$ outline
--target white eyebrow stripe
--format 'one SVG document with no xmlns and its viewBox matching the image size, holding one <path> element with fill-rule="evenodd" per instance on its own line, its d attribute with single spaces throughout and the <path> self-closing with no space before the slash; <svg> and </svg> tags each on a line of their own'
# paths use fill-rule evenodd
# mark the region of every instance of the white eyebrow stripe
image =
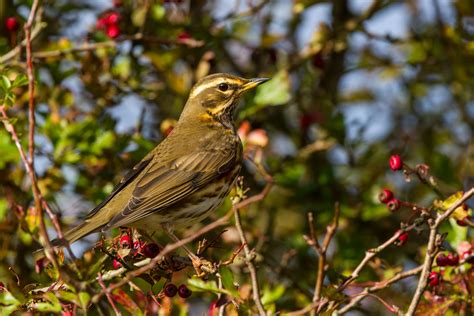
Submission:
<svg viewBox="0 0 474 316">
<path fill-rule="evenodd" d="M 222 82 L 222 80 L 220 79 L 218 80 L 214 80 L 206 84 L 202 84 L 194 88 L 191 92 L 190 97 L 194 97 L 198 95 L 200 93 L 206 89 L 210 87 L 215 86 L 217 85 L 217 81 Z"/>
</svg>

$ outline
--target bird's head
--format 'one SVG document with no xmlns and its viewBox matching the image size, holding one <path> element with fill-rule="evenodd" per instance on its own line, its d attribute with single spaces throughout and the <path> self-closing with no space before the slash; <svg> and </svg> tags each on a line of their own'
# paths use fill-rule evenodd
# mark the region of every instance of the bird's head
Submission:
<svg viewBox="0 0 474 316">
<path fill-rule="evenodd" d="M 240 98 L 245 92 L 269 80 L 268 78 L 262 78 L 246 79 L 228 74 L 222 73 L 219 73 L 207 76 L 198 81 L 191 90 L 188 100 L 181 115 L 180 120 L 184 118 L 192 120 L 211 121 L 215 120 L 227 126 L 232 126 L 234 112 Z"/>
</svg>

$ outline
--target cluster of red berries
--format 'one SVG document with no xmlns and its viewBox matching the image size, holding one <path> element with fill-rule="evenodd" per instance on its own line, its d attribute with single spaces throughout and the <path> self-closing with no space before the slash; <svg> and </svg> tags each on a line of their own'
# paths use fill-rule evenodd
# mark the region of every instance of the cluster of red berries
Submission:
<svg viewBox="0 0 474 316">
<path fill-rule="evenodd" d="M 428 284 L 430 287 L 434 287 L 438 285 L 440 285 L 439 284 L 441 280 L 441 275 L 439 272 L 433 271 L 429 273 L 428 280 Z"/>
<path fill-rule="evenodd" d="M 449 253 L 446 257 L 446 255 L 442 253 L 443 254 L 438 255 L 436 259 L 436 264 L 441 267 L 448 266 L 457 266 L 459 263 L 459 255 L 451 253 Z"/>
<path fill-rule="evenodd" d="M 192 291 L 184 284 L 180 285 L 178 289 L 173 283 L 169 283 L 164 287 L 163 291 L 166 297 L 173 297 L 177 294 L 182 298 L 186 299 L 192 295 Z"/>
<path fill-rule="evenodd" d="M 399 209 L 401 205 L 401 202 L 397 199 L 394 196 L 393 192 L 391 190 L 384 188 L 380 193 L 378 197 L 380 202 L 386 204 L 388 209 L 393 212 Z"/>
<path fill-rule="evenodd" d="M 142 255 L 147 258 L 153 258 L 157 256 L 161 250 L 158 244 L 154 243 L 146 243 L 140 240 L 137 240 L 133 242 L 128 234 L 125 234 L 120 238 L 119 243 L 120 247 L 124 249 L 131 248 L 132 252 L 132 256 L 135 257 L 139 255 Z M 113 268 L 116 269 L 120 268 L 122 265 L 120 261 L 114 258 L 113 263 Z"/>
<path fill-rule="evenodd" d="M 5 26 L 7 31 L 11 33 L 18 31 L 20 25 L 18 19 L 15 17 L 8 17 L 5 21 Z"/>
<path fill-rule="evenodd" d="M 96 24 L 96 28 L 105 32 L 108 37 L 113 39 L 119 36 L 121 32 L 120 31 L 119 22 L 121 18 L 120 14 L 117 12 L 109 12 L 104 16 L 98 19 Z"/>
</svg>

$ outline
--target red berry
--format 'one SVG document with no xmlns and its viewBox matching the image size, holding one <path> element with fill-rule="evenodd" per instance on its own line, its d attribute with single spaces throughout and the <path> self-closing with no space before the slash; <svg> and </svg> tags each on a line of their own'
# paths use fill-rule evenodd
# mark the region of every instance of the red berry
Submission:
<svg viewBox="0 0 474 316">
<path fill-rule="evenodd" d="M 443 267 L 441 266 L 446 266 L 448 265 L 448 261 L 447 257 L 443 254 L 439 254 L 436 259 L 436 262 L 438 266 Z"/>
<path fill-rule="evenodd" d="M 394 198 L 393 198 L 386 203 L 388 209 L 393 212 L 399 209 L 400 207 L 400 201 L 398 199 Z"/>
<path fill-rule="evenodd" d="M 398 246 L 403 246 L 407 241 L 409 236 L 408 232 L 402 232 L 404 233 L 400 234 L 396 242 L 394 243 Z"/>
<path fill-rule="evenodd" d="M 433 271 L 429 274 L 428 278 L 428 282 L 429 286 L 433 287 L 439 285 L 440 281 L 440 274 L 437 272 Z"/>
<path fill-rule="evenodd" d="M 184 31 L 180 33 L 177 38 L 179 38 L 177 39 L 181 41 L 189 39 L 192 37 L 185 31 Z"/>
<path fill-rule="evenodd" d="M 123 248 L 130 248 L 131 242 L 130 236 L 128 234 L 124 234 L 126 235 L 121 236 L 120 241 L 120 247 Z"/>
<path fill-rule="evenodd" d="M 464 227 L 468 225 L 464 219 L 460 219 L 462 220 L 456 220 L 456 223 L 460 226 Z"/>
<path fill-rule="evenodd" d="M 7 30 L 10 32 L 16 32 L 19 28 L 19 23 L 17 18 L 15 17 L 8 17 L 5 21 L 5 25 Z"/>
<path fill-rule="evenodd" d="M 62 316 L 72 316 L 75 314 L 71 311 L 63 311 L 61 315 Z"/>
<path fill-rule="evenodd" d="M 469 263 L 474 264 L 474 256 L 471 251 L 466 251 L 461 255 L 461 259 L 465 262 Z"/>
<path fill-rule="evenodd" d="M 177 294 L 178 290 L 175 284 L 169 283 L 164 288 L 164 292 L 165 296 L 169 297 L 173 297 Z"/>
<path fill-rule="evenodd" d="M 312 63 L 315 68 L 318 68 L 322 70 L 326 67 L 325 66 L 326 63 L 321 53 L 317 53 L 312 59 Z"/>
<path fill-rule="evenodd" d="M 111 12 L 113 13 L 109 13 L 105 18 L 105 22 L 106 20 L 107 25 L 114 25 L 118 23 L 120 19 L 120 14 L 116 12 Z"/>
<path fill-rule="evenodd" d="M 99 18 L 96 23 L 96 28 L 99 30 L 103 30 L 106 28 L 107 22 L 106 24 L 106 19 L 104 18 Z"/>
<path fill-rule="evenodd" d="M 182 298 L 187 298 L 191 296 L 192 295 L 192 291 L 185 285 L 183 284 L 179 286 L 178 291 L 178 295 Z"/>
<path fill-rule="evenodd" d="M 113 39 L 114 38 L 118 37 L 120 34 L 120 29 L 117 24 L 113 24 L 108 26 L 106 32 L 107 36 Z"/>
<path fill-rule="evenodd" d="M 122 267 L 122 264 L 116 259 L 114 259 L 113 262 L 113 267 L 114 269 L 118 269 Z"/>
<path fill-rule="evenodd" d="M 385 204 L 389 202 L 389 201 L 393 199 L 393 192 L 391 190 L 387 189 L 383 189 L 380 193 L 378 197 L 381 203 L 385 203 Z"/>
<path fill-rule="evenodd" d="M 141 251 L 145 244 L 143 241 L 137 240 L 133 242 L 133 250 L 136 251 Z"/>
<path fill-rule="evenodd" d="M 400 156 L 398 155 L 392 155 L 389 160 L 389 163 L 390 167 L 393 171 L 397 171 L 402 169 L 403 167 L 403 162 Z"/>
<path fill-rule="evenodd" d="M 145 257 L 152 258 L 156 257 L 159 253 L 160 251 L 160 247 L 155 243 L 150 243 L 148 244 L 147 244 L 142 248 L 143 254 Z"/>
<path fill-rule="evenodd" d="M 457 254 L 449 253 L 447 257 L 447 265 L 450 266 L 457 266 L 459 263 L 459 256 Z"/>
</svg>

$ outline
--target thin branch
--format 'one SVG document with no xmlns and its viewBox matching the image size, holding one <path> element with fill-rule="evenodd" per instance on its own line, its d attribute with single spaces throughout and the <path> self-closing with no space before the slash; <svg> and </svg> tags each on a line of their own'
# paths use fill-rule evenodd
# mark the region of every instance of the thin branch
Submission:
<svg viewBox="0 0 474 316">
<path fill-rule="evenodd" d="M 26 162 L 30 168 L 27 168 L 31 183 L 37 215 L 39 218 L 39 230 L 45 250 L 47 258 L 52 262 L 54 267 L 60 272 L 58 263 L 53 253 L 47 232 L 44 220 L 41 196 L 36 177 L 34 165 L 34 155 L 35 111 L 35 105 L 34 100 L 35 96 L 34 77 L 34 72 L 32 58 L 31 33 L 31 28 L 34 21 L 36 12 L 39 4 L 39 0 L 34 0 L 27 21 L 24 26 L 24 29 L 26 40 L 27 71 L 28 83 L 28 109 L 29 130 L 28 137 L 29 141 L 28 146 L 29 157 Z M 7 113 L 1 113 L 5 116 Z"/>
<path fill-rule="evenodd" d="M 372 258 L 378 255 L 382 251 L 394 243 L 400 236 L 402 234 L 415 228 L 419 223 L 414 223 L 402 230 L 399 230 L 392 235 L 392 236 L 379 246 L 375 248 L 367 250 L 364 257 L 357 267 L 353 271 L 349 277 L 338 287 L 338 291 L 342 291 L 351 283 L 356 279 L 357 279 L 359 275 L 362 270 Z"/>
<path fill-rule="evenodd" d="M 253 299 L 255 302 L 260 316 L 265 316 L 266 313 L 261 300 L 257 275 L 256 269 L 253 263 L 254 257 L 255 259 L 255 254 L 251 252 L 250 248 L 248 247 L 247 240 L 243 231 L 241 222 L 240 213 L 238 208 L 234 208 L 235 225 L 239 233 L 239 236 L 244 248 L 245 262 L 250 273 L 252 285 L 252 289 Z"/>
<path fill-rule="evenodd" d="M 98 282 L 105 294 L 116 315 L 120 316 L 122 315 L 118 309 L 117 308 L 112 297 L 109 292 L 108 292 L 104 282 L 103 281 L 101 273 L 99 271 L 98 276 Z"/>
<path fill-rule="evenodd" d="M 428 280 L 428 275 L 430 272 L 433 261 L 436 254 L 436 249 L 439 243 L 442 238 L 437 232 L 438 228 L 442 222 L 444 222 L 457 208 L 461 206 L 474 195 L 474 188 L 472 188 L 463 194 L 463 196 L 454 203 L 443 213 L 437 216 L 435 220 L 430 222 L 430 231 L 428 244 L 423 265 L 423 269 L 419 279 L 419 281 L 406 315 L 414 315 L 417 306 L 426 287 Z"/>
<path fill-rule="evenodd" d="M 423 270 L 423 265 L 418 266 L 418 267 L 402 272 L 397 273 L 391 278 L 387 280 L 380 282 L 376 283 L 374 286 L 365 288 L 363 291 L 353 296 L 349 303 L 336 312 L 336 315 L 341 315 L 347 312 L 351 309 L 362 300 L 370 294 L 381 290 L 387 288 L 394 283 L 406 278 L 419 274 Z"/>
<path fill-rule="evenodd" d="M 27 46 L 27 39 L 25 38 L 24 40 L 12 49 L 7 53 L 1 56 L 0 57 L 0 65 L 5 64 L 20 54 L 23 47 Z M 38 36 L 40 32 L 45 26 L 45 24 L 41 22 L 42 9 L 40 7 L 36 15 L 36 20 L 35 25 L 31 31 L 31 35 L 29 40 L 30 42 Z"/>
</svg>

